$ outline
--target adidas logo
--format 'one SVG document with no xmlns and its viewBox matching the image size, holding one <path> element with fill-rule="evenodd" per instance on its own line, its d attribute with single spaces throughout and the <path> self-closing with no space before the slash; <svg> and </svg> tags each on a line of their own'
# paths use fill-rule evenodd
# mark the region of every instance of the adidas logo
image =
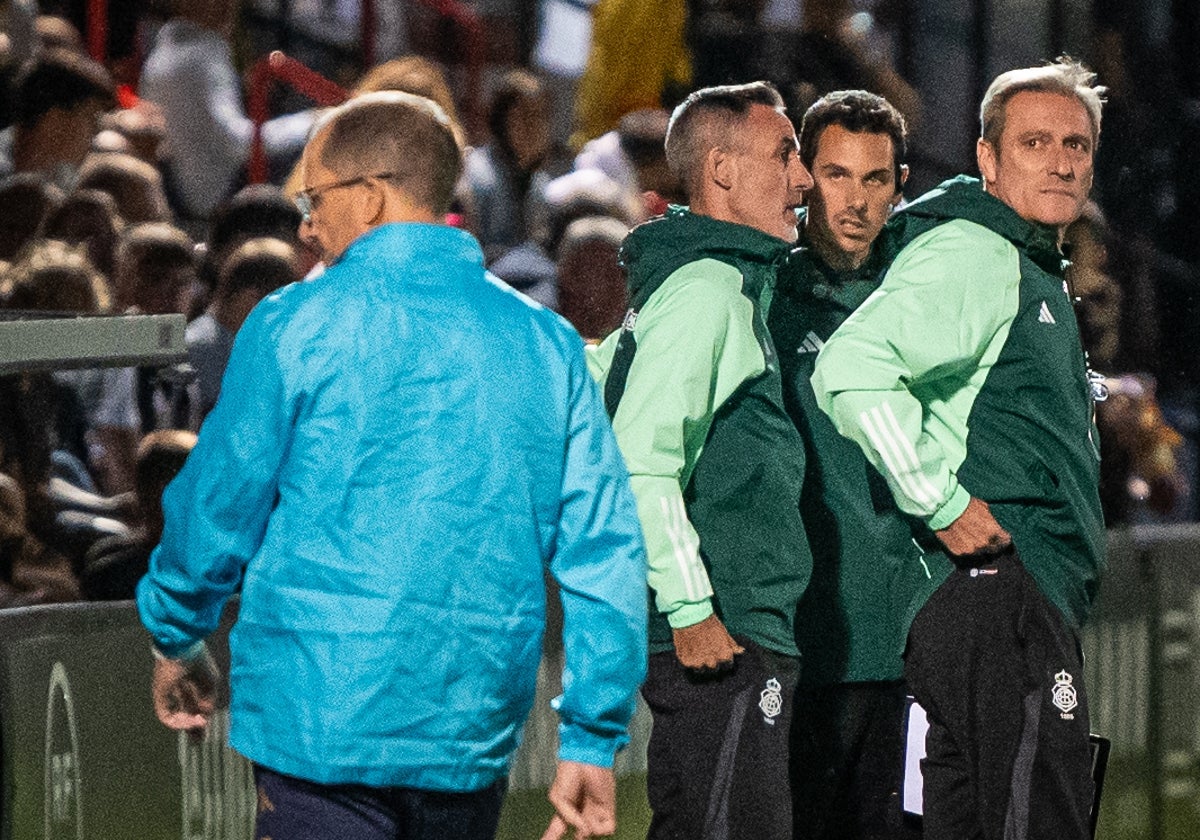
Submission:
<svg viewBox="0 0 1200 840">
<path fill-rule="evenodd" d="M 1056 321 L 1049 309 L 1047 302 L 1044 299 L 1041 304 L 1040 311 L 1038 318 L 1039 322 L 1047 324 L 1055 324 Z"/>
<path fill-rule="evenodd" d="M 825 344 L 814 332 L 810 331 L 797 349 L 797 354 L 818 353 Z"/>
</svg>

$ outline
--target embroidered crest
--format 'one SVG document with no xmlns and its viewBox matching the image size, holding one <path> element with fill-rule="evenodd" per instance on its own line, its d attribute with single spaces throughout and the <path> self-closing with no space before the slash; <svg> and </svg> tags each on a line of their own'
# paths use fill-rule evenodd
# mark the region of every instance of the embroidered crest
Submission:
<svg viewBox="0 0 1200 840">
<path fill-rule="evenodd" d="M 777 717 L 782 711 L 783 702 L 782 693 L 782 687 L 778 680 L 771 678 L 766 683 L 765 689 L 761 692 L 759 706 L 764 716 L 764 721 L 774 726 L 773 718 Z"/>
<path fill-rule="evenodd" d="M 1071 713 L 1078 705 L 1076 688 L 1072 685 L 1073 677 L 1063 669 L 1055 675 L 1055 685 L 1052 691 L 1052 702 L 1060 710 L 1062 719 L 1073 720 L 1075 716 Z"/>
</svg>

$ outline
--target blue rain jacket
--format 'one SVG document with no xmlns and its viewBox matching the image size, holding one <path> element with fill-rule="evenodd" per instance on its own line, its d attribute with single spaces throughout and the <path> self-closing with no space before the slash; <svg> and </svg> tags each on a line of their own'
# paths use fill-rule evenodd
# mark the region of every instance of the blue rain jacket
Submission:
<svg viewBox="0 0 1200 840">
<path fill-rule="evenodd" d="M 566 665 L 559 707 L 562 758 L 608 767 L 625 734 L 646 664 L 645 558 L 640 527 L 626 472 L 595 385 L 587 371 L 580 339 L 565 321 L 485 274 L 481 249 L 467 233 L 439 225 L 391 224 L 361 236 L 323 276 L 273 293 L 254 310 L 237 336 L 218 402 L 184 468 L 164 494 L 165 531 L 136 596 L 141 617 L 162 653 L 177 657 L 213 630 L 227 598 L 242 586 L 240 615 L 231 635 L 231 745 L 254 762 L 310 781 L 460 791 L 478 790 L 504 776 L 532 701 L 545 621 L 545 569 L 562 587 Z"/>
</svg>

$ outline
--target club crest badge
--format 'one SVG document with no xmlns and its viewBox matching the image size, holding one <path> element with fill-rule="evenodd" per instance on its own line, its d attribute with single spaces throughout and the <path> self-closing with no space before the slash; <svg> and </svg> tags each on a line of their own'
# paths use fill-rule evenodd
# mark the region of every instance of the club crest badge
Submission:
<svg viewBox="0 0 1200 840">
<path fill-rule="evenodd" d="M 1055 675 L 1055 684 L 1052 690 L 1052 702 L 1060 710 L 1062 719 L 1069 720 L 1074 720 L 1073 710 L 1078 706 L 1077 689 L 1072 685 L 1073 677 L 1063 669 Z"/>
<path fill-rule="evenodd" d="M 764 716 L 764 721 L 769 724 L 774 725 L 774 720 L 782 711 L 783 704 L 782 687 L 778 680 L 771 678 L 766 683 L 765 689 L 761 692 L 759 706 Z"/>
</svg>

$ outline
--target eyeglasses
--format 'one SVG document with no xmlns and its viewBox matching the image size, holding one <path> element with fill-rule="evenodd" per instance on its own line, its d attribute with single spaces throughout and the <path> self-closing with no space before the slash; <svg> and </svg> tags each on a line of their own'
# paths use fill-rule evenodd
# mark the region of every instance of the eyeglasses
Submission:
<svg viewBox="0 0 1200 840">
<path fill-rule="evenodd" d="M 300 212 L 304 223 L 310 223 L 313 212 L 318 205 L 321 195 L 334 189 L 354 186 L 372 179 L 390 179 L 397 175 L 393 172 L 389 172 L 357 177 L 302 190 L 294 196 L 294 204 Z"/>
</svg>

